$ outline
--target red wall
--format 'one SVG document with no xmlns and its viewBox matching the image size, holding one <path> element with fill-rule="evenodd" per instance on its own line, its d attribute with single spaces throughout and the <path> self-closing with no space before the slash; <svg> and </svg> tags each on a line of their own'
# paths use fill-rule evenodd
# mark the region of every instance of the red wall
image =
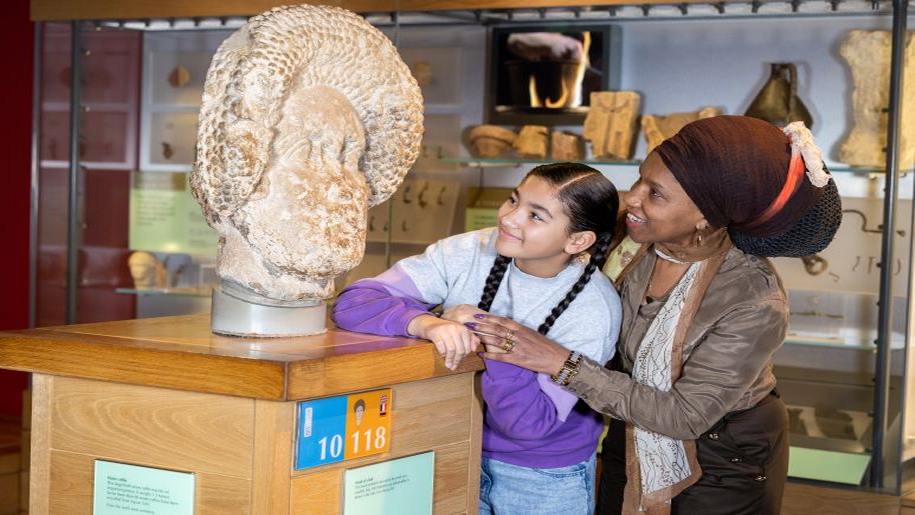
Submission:
<svg viewBox="0 0 915 515">
<path fill-rule="evenodd" d="M 21 329 L 28 326 L 29 288 L 29 214 L 33 41 L 33 25 L 29 20 L 29 0 L 10 0 L 4 4 L 2 30 L 0 34 L 0 48 L 4 49 L 4 80 L 0 80 L 0 95 L 2 99 L 4 120 L 0 125 L 0 226 L 0 279 L 2 295 L 0 299 L 0 330 Z M 0 370 L 0 415 L 21 415 L 21 393 L 27 383 L 27 374 Z"/>
</svg>

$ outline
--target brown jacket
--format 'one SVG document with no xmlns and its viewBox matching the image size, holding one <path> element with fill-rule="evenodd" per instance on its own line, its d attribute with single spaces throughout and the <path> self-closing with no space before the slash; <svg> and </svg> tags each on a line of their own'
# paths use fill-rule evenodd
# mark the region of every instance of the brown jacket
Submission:
<svg viewBox="0 0 915 515">
<path fill-rule="evenodd" d="M 595 410 L 645 429 L 683 440 L 696 439 L 729 412 L 749 408 L 761 401 L 776 386 L 772 368 L 772 356 L 783 343 L 787 325 L 787 299 L 780 280 L 769 261 L 732 248 L 712 281 L 687 333 L 683 351 L 686 360 L 680 377 L 668 392 L 637 384 L 626 374 L 608 370 L 598 363 L 583 359 L 580 370 L 568 387 Z M 622 325 L 618 348 L 623 368 L 629 373 L 647 326 L 638 322 L 638 313 L 656 258 L 650 251 L 629 273 L 621 286 L 622 310 Z"/>
</svg>

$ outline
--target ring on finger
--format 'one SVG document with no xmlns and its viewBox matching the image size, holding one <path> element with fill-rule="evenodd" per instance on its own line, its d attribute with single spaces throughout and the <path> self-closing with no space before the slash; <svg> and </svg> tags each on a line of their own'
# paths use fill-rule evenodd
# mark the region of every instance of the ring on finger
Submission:
<svg viewBox="0 0 915 515">
<path fill-rule="evenodd" d="M 506 353 L 510 353 L 513 349 L 516 343 L 517 342 L 509 337 L 503 338 L 500 346 Z"/>
</svg>

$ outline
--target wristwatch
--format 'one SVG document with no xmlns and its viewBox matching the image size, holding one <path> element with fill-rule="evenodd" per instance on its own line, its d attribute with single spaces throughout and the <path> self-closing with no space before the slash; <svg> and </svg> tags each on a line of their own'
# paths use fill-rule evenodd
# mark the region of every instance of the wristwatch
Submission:
<svg viewBox="0 0 915 515">
<path fill-rule="evenodd" d="M 582 356 L 580 352 L 573 351 L 565 361 L 557 374 L 551 376 L 551 380 L 555 383 L 562 386 L 567 386 L 571 380 L 579 371 Z"/>
</svg>

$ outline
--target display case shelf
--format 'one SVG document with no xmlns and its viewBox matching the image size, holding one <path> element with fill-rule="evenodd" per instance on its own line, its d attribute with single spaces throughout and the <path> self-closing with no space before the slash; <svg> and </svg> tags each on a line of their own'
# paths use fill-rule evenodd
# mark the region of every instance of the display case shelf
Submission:
<svg viewBox="0 0 915 515">
<path fill-rule="evenodd" d="M 547 164 L 557 162 L 553 159 L 538 159 L 505 157 L 501 158 L 479 158 L 467 156 L 459 156 L 457 157 L 441 157 L 440 161 L 447 164 L 455 164 L 466 167 L 475 168 L 494 168 L 514 166 Z M 596 167 L 638 167 L 643 160 L 635 159 L 622 161 L 590 160 L 581 160 L 576 162 Z M 884 173 L 884 169 L 878 168 L 856 167 L 843 165 L 827 166 L 830 172 L 837 173 L 880 174 Z M 901 170 L 902 175 L 912 173 L 913 169 Z"/>
<path fill-rule="evenodd" d="M 789 334 L 784 341 L 785 345 L 809 346 L 814 347 L 824 347 L 851 350 L 858 350 L 875 351 L 876 347 L 873 343 L 866 341 L 850 341 L 840 338 L 816 337 L 795 335 Z"/>
</svg>

